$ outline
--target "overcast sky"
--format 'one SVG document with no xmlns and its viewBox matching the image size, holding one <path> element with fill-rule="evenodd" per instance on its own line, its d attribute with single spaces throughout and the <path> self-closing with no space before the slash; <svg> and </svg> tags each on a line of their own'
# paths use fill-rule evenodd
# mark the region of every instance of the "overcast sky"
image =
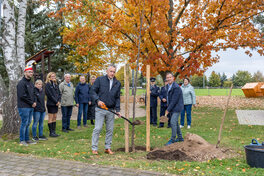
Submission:
<svg viewBox="0 0 264 176">
<path fill-rule="evenodd" d="M 264 56 L 260 56 L 257 52 L 257 51 L 252 52 L 254 56 L 250 57 L 244 53 L 246 50 L 241 49 L 237 50 L 229 49 L 225 51 L 221 51 L 217 53 L 220 57 L 220 58 L 219 62 L 214 65 L 205 72 L 206 76 L 210 76 L 211 72 L 213 71 L 220 72 L 222 75 L 223 71 L 227 76 L 228 78 L 230 77 L 239 70 L 248 71 L 253 75 L 257 70 L 261 71 L 264 75 Z"/>
</svg>

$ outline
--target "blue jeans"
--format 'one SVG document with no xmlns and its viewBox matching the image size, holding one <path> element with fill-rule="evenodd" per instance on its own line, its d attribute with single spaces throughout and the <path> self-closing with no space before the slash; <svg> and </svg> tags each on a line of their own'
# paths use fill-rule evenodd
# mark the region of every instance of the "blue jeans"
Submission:
<svg viewBox="0 0 264 176">
<path fill-rule="evenodd" d="M 73 106 L 61 106 L 62 116 L 62 129 L 69 129 L 70 127 L 70 120 L 72 113 Z"/>
<path fill-rule="evenodd" d="M 192 104 L 188 104 L 190 105 L 184 105 L 184 108 L 181 113 L 181 125 L 184 126 L 185 116 L 185 111 L 187 115 L 187 125 L 191 125 L 191 118 Z"/>
<path fill-rule="evenodd" d="M 170 121 L 172 132 L 171 139 L 174 140 L 176 139 L 176 135 L 177 135 L 179 139 L 183 139 L 182 136 L 181 130 L 179 126 L 178 120 L 180 113 L 181 112 L 174 112 L 176 113 L 172 113 Z"/>
<path fill-rule="evenodd" d="M 45 112 L 34 112 L 33 114 L 33 118 L 32 133 L 33 137 L 36 137 L 37 135 L 37 126 L 39 123 L 39 137 L 43 136 L 43 124 L 45 116 Z"/>
<path fill-rule="evenodd" d="M 20 135 L 20 141 L 28 141 L 29 139 L 29 127 L 31 122 L 34 109 L 32 108 L 18 108 L 20 118 L 21 118 Z"/>
<path fill-rule="evenodd" d="M 81 124 L 81 117 L 83 113 L 83 125 L 86 125 L 87 123 L 87 119 L 88 107 L 88 103 L 80 103 L 79 106 L 78 111 L 77 126 L 80 126 Z"/>
</svg>

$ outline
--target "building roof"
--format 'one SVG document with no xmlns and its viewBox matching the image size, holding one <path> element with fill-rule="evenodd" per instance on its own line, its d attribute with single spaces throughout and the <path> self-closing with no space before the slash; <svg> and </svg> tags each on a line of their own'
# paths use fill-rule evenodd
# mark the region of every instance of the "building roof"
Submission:
<svg viewBox="0 0 264 176">
<path fill-rule="evenodd" d="M 34 55 L 27 59 L 26 59 L 25 63 L 30 62 L 28 61 L 35 60 L 37 64 L 39 62 L 40 62 L 42 58 L 42 55 L 44 55 L 44 59 L 48 57 L 48 56 L 53 54 L 55 52 L 53 51 L 48 51 L 47 48 L 44 49 Z"/>
</svg>

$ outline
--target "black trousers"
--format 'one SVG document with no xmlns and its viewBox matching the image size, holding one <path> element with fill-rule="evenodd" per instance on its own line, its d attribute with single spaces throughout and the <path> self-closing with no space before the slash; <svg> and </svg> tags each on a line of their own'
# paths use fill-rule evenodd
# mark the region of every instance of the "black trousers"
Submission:
<svg viewBox="0 0 264 176">
<path fill-rule="evenodd" d="M 157 106 L 153 106 L 155 107 L 150 107 L 150 124 L 158 125 L 157 124 Z"/>
<path fill-rule="evenodd" d="M 61 106 L 62 116 L 62 129 L 69 129 L 70 127 L 70 121 L 72 113 L 73 107 L 74 106 Z"/>
</svg>

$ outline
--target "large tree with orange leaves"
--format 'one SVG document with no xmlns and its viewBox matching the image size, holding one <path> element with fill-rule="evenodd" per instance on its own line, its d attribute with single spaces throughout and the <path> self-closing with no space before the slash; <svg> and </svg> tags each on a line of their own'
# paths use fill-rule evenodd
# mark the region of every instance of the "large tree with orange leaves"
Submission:
<svg viewBox="0 0 264 176">
<path fill-rule="evenodd" d="M 85 56 L 93 55 L 101 64 L 103 62 L 113 54 L 118 58 L 127 58 L 132 64 L 136 60 L 140 19 L 141 13 L 144 12 L 143 24 L 140 49 L 140 65 L 143 72 L 145 72 L 145 66 L 150 63 L 153 76 L 160 73 L 164 78 L 167 71 L 172 71 L 177 76 L 182 77 L 201 73 L 218 61 L 220 57 L 211 55 L 213 52 L 217 52 L 222 49 L 231 48 L 235 49 L 242 48 L 256 48 L 261 56 L 263 54 L 264 44 L 263 39 L 259 31 L 253 24 L 252 19 L 264 11 L 264 4 L 263 0 L 249 0 L 245 1 L 237 0 L 146 0 L 103 0 L 99 1 L 93 0 L 67 0 L 64 7 L 57 15 L 63 15 L 69 25 L 63 30 L 64 42 L 76 46 L 76 55 Z M 250 50 L 245 53 L 251 55 Z"/>
</svg>

